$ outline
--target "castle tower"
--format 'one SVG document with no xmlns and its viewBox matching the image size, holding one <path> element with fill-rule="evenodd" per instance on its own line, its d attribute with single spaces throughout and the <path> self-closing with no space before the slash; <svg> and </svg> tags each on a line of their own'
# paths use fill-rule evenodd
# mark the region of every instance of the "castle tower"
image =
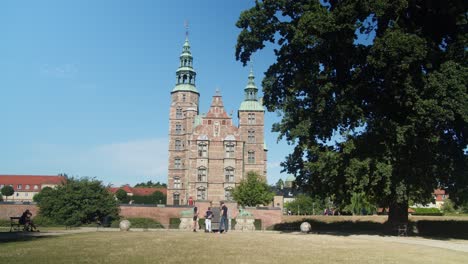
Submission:
<svg viewBox="0 0 468 264">
<path fill-rule="evenodd" d="M 171 101 L 169 121 L 169 146 L 168 181 L 167 204 L 172 205 L 177 205 L 186 203 L 188 188 L 188 177 L 189 159 L 188 142 L 193 129 L 194 119 L 198 114 L 199 104 L 199 93 L 196 88 L 195 83 L 196 73 L 193 67 L 193 58 L 190 49 L 190 45 L 187 37 L 183 46 L 182 52 L 179 58 L 180 62 L 179 66 L 176 72 L 176 84 L 171 93 Z"/>
<path fill-rule="evenodd" d="M 244 151 L 243 155 L 244 165 L 244 177 L 250 171 L 255 171 L 266 179 L 267 150 L 264 138 L 264 108 L 257 98 L 258 90 L 254 81 L 255 77 L 251 68 L 248 78 L 248 83 L 244 90 L 245 92 L 245 100 L 242 102 L 238 111 L 239 127 L 241 139 L 244 143 Z"/>
</svg>

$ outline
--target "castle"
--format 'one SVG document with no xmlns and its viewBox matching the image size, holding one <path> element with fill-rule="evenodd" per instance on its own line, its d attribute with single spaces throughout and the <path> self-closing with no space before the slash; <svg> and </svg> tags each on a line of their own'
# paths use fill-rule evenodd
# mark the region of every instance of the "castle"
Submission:
<svg viewBox="0 0 468 264">
<path fill-rule="evenodd" d="M 254 82 L 254 76 L 251 69 L 245 89 L 245 98 L 238 111 L 239 126 L 234 125 L 231 117 L 224 109 L 222 97 L 218 91 L 213 97 L 210 108 L 206 114 L 199 114 L 199 100 L 200 94 L 195 85 L 196 73 L 193 67 L 193 60 L 188 39 L 186 38 L 180 58 L 180 65 L 176 72 L 176 84 L 171 93 L 171 102 L 169 118 L 169 151 L 167 205 L 179 205 L 190 204 L 194 201 L 210 202 L 217 204 L 221 201 L 232 201 L 232 190 L 246 176 L 248 171 L 254 171 L 266 179 L 267 150 L 264 139 L 264 108 L 257 97 L 258 90 Z"/>
</svg>

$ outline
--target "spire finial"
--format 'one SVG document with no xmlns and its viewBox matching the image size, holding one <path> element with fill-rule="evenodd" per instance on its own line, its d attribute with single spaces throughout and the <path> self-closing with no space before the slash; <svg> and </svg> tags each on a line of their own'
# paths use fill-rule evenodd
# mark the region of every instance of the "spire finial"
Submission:
<svg viewBox="0 0 468 264">
<path fill-rule="evenodd" d="M 187 39 L 188 39 L 189 33 L 189 25 L 188 20 L 185 20 L 184 25 L 186 30 L 185 34 Z"/>
<path fill-rule="evenodd" d="M 218 86 L 215 91 L 215 95 L 218 96 L 220 96 L 220 90 Z"/>
</svg>

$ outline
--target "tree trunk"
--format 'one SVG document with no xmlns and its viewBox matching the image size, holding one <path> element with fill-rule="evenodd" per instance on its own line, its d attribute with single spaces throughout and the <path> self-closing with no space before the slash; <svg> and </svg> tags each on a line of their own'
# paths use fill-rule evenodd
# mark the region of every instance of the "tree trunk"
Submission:
<svg viewBox="0 0 468 264">
<path fill-rule="evenodd" d="M 402 203 L 395 203 L 390 205 L 389 207 L 389 211 L 388 222 L 394 224 L 403 223 L 407 223 L 408 221 L 408 202 L 404 202 Z"/>
</svg>

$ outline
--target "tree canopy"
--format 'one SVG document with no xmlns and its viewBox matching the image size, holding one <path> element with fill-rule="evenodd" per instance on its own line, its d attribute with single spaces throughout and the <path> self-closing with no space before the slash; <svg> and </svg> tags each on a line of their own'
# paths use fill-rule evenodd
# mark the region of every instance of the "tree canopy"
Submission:
<svg viewBox="0 0 468 264">
<path fill-rule="evenodd" d="M 109 192 L 105 186 L 98 180 L 85 178 L 78 179 L 74 178 L 68 178 L 65 183 L 54 188 L 44 189 L 39 193 L 40 197 L 38 201 L 38 205 L 40 209 L 39 213 L 43 216 L 48 217 L 58 223 L 70 226 L 74 226 L 87 223 L 91 223 L 106 216 L 117 218 L 119 210 L 117 202 L 113 194 Z"/>
<path fill-rule="evenodd" d="M 266 182 L 255 172 L 251 171 L 247 173 L 247 177 L 241 181 L 239 185 L 235 187 L 232 193 L 234 199 L 239 205 L 244 206 L 253 206 L 269 204 L 273 199 L 274 193 L 270 191 L 270 188 Z"/>
<path fill-rule="evenodd" d="M 133 187 L 162 187 L 167 188 L 167 184 L 165 183 L 160 183 L 159 181 L 155 183 L 153 183 L 150 179 L 150 181 L 139 183 L 138 183 Z"/>
<path fill-rule="evenodd" d="M 256 2 L 254 7 L 241 13 L 237 26 L 242 29 L 236 47 L 236 58 L 246 64 L 254 52 L 264 48 L 268 42 L 274 43 L 276 62 L 269 67 L 263 80 L 264 103 L 269 111 L 279 111 L 282 115 L 281 121 L 272 128 L 296 147 L 283 163 L 285 171 L 297 175 L 296 181 L 302 189 L 324 196 L 333 196 L 340 203 L 348 204 L 353 193 L 361 193 L 383 206 L 390 206 L 389 221 L 407 221 L 408 200 L 426 204 L 431 200 L 434 189 L 438 187 L 447 188 L 456 204 L 468 199 L 468 160 L 467 156 L 468 114 L 467 28 L 466 1 L 456 0 L 397 0 L 350 0 L 346 1 L 326 0 L 265 0 Z"/>
<path fill-rule="evenodd" d="M 0 191 L 2 195 L 6 197 L 6 201 L 8 200 L 8 196 L 10 196 L 14 194 L 14 189 L 13 187 L 9 185 L 5 185 L 5 187 L 4 185 Z"/>
</svg>

